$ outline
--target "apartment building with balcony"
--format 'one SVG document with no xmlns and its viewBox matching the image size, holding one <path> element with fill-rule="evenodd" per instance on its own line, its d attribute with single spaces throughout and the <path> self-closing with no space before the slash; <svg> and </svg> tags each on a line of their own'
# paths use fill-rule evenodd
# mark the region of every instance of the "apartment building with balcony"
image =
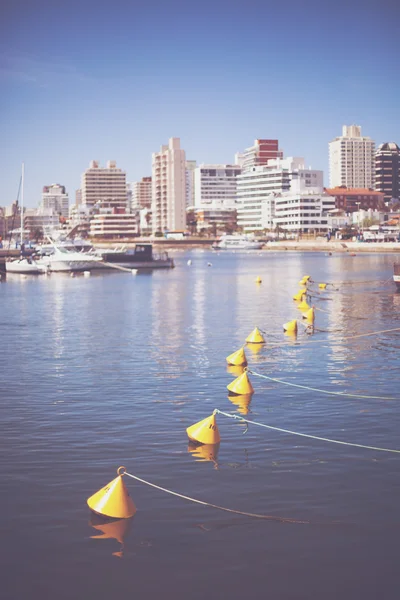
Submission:
<svg viewBox="0 0 400 600">
<path fill-rule="evenodd" d="M 57 214 L 67 218 L 69 214 L 69 198 L 66 192 L 65 186 L 58 184 L 51 184 L 43 187 L 42 198 L 40 206 L 40 209 L 44 211 L 53 210 Z"/>
<path fill-rule="evenodd" d="M 92 161 L 88 169 L 82 174 L 81 181 L 81 200 L 83 205 L 93 208 L 96 205 L 105 205 L 118 209 L 122 208 L 127 209 L 127 192 L 126 173 L 119 168 L 118 169 L 115 161 L 108 161 L 106 167 L 101 167 L 98 161 Z"/>
<path fill-rule="evenodd" d="M 153 234 L 168 231 L 177 231 L 186 229 L 186 162 L 185 151 L 180 148 L 180 138 L 170 138 L 168 145 L 163 145 L 158 153 L 153 153 L 152 158 L 152 228 Z"/>
<path fill-rule="evenodd" d="M 382 144 L 379 146 L 375 156 L 375 190 L 384 194 L 384 199 L 386 203 L 393 199 L 400 200 L 400 149 L 398 145 L 392 142 Z"/>
<path fill-rule="evenodd" d="M 267 165 L 269 161 L 274 159 L 283 158 L 283 152 L 279 148 L 279 141 L 274 139 L 256 139 L 254 145 L 235 155 L 235 163 L 242 167 L 243 171 L 249 170 L 254 167 Z"/>
<path fill-rule="evenodd" d="M 131 203 L 131 208 L 134 210 L 147 209 L 151 209 L 152 197 L 152 179 L 151 175 L 146 177 L 142 177 L 141 181 L 135 181 L 130 184 L 132 194 Z"/>
<path fill-rule="evenodd" d="M 220 207 L 235 207 L 236 203 L 237 185 L 237 177 L 241 172 L 241 167 L 237 165 L 211 164 L 202 164 L 194 170 L 194 179 L 195 199 L 194 206 L 197 208 L 211 206 L 215 208 Z"/>
<path fill-rule="evenodd" d="M 342 136 L 337 137 L 329 143 L 329 170 L 330 188 L 344 186 L 350 188 L 374 188 L 375 174 L 375 142 L 369 137 L 363 137 L 361 134 L 361 127 L 356 125 L 345 126 L 344 125 L 342 130 Z"/>
<path fill-rule="evenodd" d="M 307 179 L 300 176 L 293 180 L 292 179 L 290 191 L 280 194 L 275 197 L 275 215 L 273 220 L 274 226 L 292 233 L 327 233 L 330 227 L 328 212 L 335 209 L 335 199 L 330 195 L 324 191 L 321 185 L 312 187 L 307 184 Z"/>
<path fill-rule="evenodd" d="M 283 159 L 270 159 L 267 165 L 253 167 L 237 176 L 237 220 L 238 226 L 245 231 L 257 231 L 274 228 L 275 206 L 276 195 L 291 191 L 292 181 L 300 180 L 304 182 L 304 189 L 323 188 L 323 171 L 306 169 L 304 159 L 297 157 L 290 157 Z"/>
</svg>

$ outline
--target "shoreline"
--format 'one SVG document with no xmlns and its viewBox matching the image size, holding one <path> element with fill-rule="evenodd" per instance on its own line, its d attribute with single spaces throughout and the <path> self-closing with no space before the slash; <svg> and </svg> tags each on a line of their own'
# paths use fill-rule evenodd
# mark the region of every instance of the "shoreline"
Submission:
<svg viewBox="0 0 400 600">
<path fill-rule="evenodd" d="M 257 252 L 283 251 L 304 252 L 349 253 L 396 253 L 400 254 L 400 242 L 360 242 L 334 240 L 329 242 L 322 240 L 284 240 L 273 242 L 269 240 L 261 250 L 243 251 L 252 253 Z M 216 241 L 214 238 L 204 239 L 197 239 L 173 240 L 161 239 L 151 240 L 148 238 L 137 238 L 136 240 L 124 241 L 119 240 L 111 241 L 94 242 L 94 246 L 98 248 L 112 248 L 116 246 L 124 246 L 128 248 L 132 248 L 138 243 L 151 243 L 155 251 L 169 251 L 199 249 L 211 250 L 212 244 Z M 226 250 L 219 250 L 215 252 L 226 252 Z M 240 252 L 240 250 L 235 250 L 235 252 Z"/>
</svg>

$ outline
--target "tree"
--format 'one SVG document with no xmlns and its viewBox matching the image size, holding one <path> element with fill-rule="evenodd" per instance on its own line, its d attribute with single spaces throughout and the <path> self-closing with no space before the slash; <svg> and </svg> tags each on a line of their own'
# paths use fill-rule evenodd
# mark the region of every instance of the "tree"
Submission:
<svg viewBox="0 0 400 600">
<path fill-rule="evenodd" d="M 44 233 L 42 228 L 41 227 L 37 227 L 33 232 L 32 236 L 35 242 L 37 243 L 41 240 L 43 239 Z"/>
<path fill-rule="evenodd" d="M 361 224 L 363 228 L 368 228 L 374 225 L 379 225 L 379 221 L 370 217 L 366 217 L 362 222 Z"/>
</svg>

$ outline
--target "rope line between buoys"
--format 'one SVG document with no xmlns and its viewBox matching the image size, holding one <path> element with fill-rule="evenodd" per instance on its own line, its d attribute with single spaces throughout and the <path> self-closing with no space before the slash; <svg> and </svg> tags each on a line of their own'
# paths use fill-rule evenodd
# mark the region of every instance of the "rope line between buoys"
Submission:
<svg viewBox="0 0 400 600">
<path fill-rule="evenodd" d="M 317 436 L 293 431 L 277 427 L 264 424 L 256 421 L 252 421 L 238 415 L 234 415 L 215 409 L 214 414 L 220 414 L 224 416 L 250 424 L 285 433 L 298 436 L 341 445 L 356 447 L 366 449 L 400 454 L 400 450 L 377 447 L 354 443 Z"/>
<path fill-rule="evenodd" d="M 283 517 L 268 515 L 264 515 L 236 510 L 224 507 L 203 501 L 167 489 L 138 477 L 125 471 L 123 474 L 128 476 L 144 484 L 164 492 L 195 503 L 223 511 L 253 518 L 282 522 L 301 524 L 310 524 L 310 521 L 306 520 L 299 520 Z"/>
<path fill-rule="evenodd" d="M 247 371 L 253 375 L 262 378 L 278 383 L 298 388 L 305 389 L 310 391 L 314 391 L 326 394 L 342 396 L 347 397 L 367 399 L 393 400 L 396 398 L 391 397 L 373 396 L 357 394 L 352 394 L 344 392 L 338 392 L 326 390 L 321 389 L 285 381 L 280 379 L 270 377 L 263 374 L 258 373 L 248 368 L 247 367 Z"/>
</svg>

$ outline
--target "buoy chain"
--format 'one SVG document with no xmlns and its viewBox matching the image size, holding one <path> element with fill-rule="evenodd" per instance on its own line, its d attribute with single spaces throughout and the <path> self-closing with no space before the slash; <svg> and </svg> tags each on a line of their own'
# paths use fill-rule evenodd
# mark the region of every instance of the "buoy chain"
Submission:
<svg viewBox="0 0 400 600">
<path fill-rule="evenodd" d="M 243 417 L 239 417 L 238 415 L 234 415 L 215 409 L 216 414 L 220 414 L 227 417 L 235 419 L 240 419 L 248 423 L 269 429 L 289 434 L 308 438 L 326 442 L 355 447 L 366 449 L 400 454 L 400 450 L 387 448 L 377 447 L 354 443 L 338 440 L 297 432 L 265 424 L 255 421 L 248 420 Z"/>
</svg>

